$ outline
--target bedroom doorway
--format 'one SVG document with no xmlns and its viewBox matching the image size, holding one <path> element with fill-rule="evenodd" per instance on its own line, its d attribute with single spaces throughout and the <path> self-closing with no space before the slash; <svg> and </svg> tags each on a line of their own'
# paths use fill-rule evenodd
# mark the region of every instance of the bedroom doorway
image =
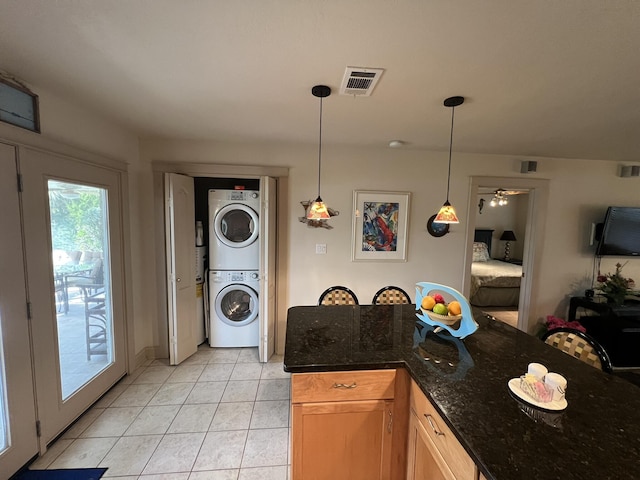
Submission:
<svg viewBox="0 0 640 480">
<path fill-rule="evenodd" d="M 535 259 L 541 249 L 544 225 L 543 214 L 546 210 L 548 191 L 548 180 L 516 177 L 472 177 L 467 224 L 467 251 L 464 280 L 465 294 L 473 305 L 522 331 L 529 331 L 529 325 L 535 325 L 535 319 L 529 319 L 530 304 L 535 301 L 537 281 L 535 269 Z M 486 245 L 486 253 L 480 253 L 477 239 Z"/>
</svg>

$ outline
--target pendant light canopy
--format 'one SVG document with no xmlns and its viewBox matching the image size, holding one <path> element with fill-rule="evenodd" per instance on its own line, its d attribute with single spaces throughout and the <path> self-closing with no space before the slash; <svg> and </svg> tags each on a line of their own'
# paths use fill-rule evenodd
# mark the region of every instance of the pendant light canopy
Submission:
<svg viewBox="0 0 640 480">
<path fill-rule="evenodd" d="M 460 223 L 454 208 L 449 201 L 450 180 L 451 174 L 451 163 L 453 139 L 454 119 L 454 112 L 456 107 L 464 103 L 464 97 L 460 96 L 453 96 L 455 97 L 450 97 L 444 100 L 444 106 L 452 108 L 451 122 L 449 157 L 448 168 L 447 191 L 446 201 L 440 209 L 433 222 L 436 223 Z"/>
<path fill-rule="evenodd" d="M 322 106 L 323 98 L 328 97 L 331 93 L 330 87 L 323 85 L 317 85 L 312 88 L 312 94 L 316 97 L 320 98 L 320 110 L 319 133 L 318 160 L 318 195 L 315 201 L 310 206 L 307 215 L 307 219 L 314 220 L 328 220 L 330 217 L 327 207 L 322 200 L 320 193 L 321 173 L 322 143 Z"/>
</svg>

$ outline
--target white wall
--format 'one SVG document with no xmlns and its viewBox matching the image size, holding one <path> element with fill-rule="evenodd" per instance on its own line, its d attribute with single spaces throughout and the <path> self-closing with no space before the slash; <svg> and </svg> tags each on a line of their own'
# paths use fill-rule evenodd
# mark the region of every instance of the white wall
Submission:
<svg viewBox="0 0 640 480">
<path fill-rule="evenodd" d="M 286 305 L 313 305 L 322 291 L 330 285 L 343 284 L 353 289 L 363 303 L 367 303 L 382 285 L 395 284 L 414 294 L 416 282 L 427 280 L 447 284 L 462 291 L 466 236 L 464 220 L 471 213 L 467 211 L 470 177 L 497 173 L 509 177 L 521 177 L 518 158 L 493 155 L 454 154 L 450 199 L 464 223 L 452 226 L 449 234 L 440 238 L 431 237 L 426 231 L 426 221 L 445 200 L 447 153 L 388 149 L 368 149 L 323 145 L 322 197 L 329 206 L 340 211 L 340 215 L 331 219 L 332 230 L 309 228 L 297 220 L 304 213 L 299 201 L 313 199 L 317 192 L 317 145 L 244 145 L 148 140 L 141 143 L 141 154 L 145 163 L 156 160 L 245 165 L 275 165 L 289 167 L 289 198 L 287 230 L 278 233 L 286 235 L 289 242 Z M 529 177 L 550 179 L 549 206 L 543 246 L 543 256 L 536 267 L 541 280 L 537 299 L 533 299 L 532 324 L 550 314 L 565 316 L 568 296 L 581 293 L 590 281 L 594 249 L 587 246 L 590 223 L 602 221 L 607 205 L 640 205 L 637 180 L 616 177 L 617 166 L 614 162 L 538 158 L 539 171 Z M 407 263 L 371 263 L 351 262 L 352 190 L 408 191 L 412 193 L 409 226 Z M 640 278 L 640 260 L 631 260 L 624 271 L 631 277 Z M 327 244 L 327 255 L 315 255 L 315 243 Z M 603 260 L 603 270 L 611 270 L 616 259 Z M 285 319 L 281 316 L 278 323 L 283 326 Z"/>
</svg>

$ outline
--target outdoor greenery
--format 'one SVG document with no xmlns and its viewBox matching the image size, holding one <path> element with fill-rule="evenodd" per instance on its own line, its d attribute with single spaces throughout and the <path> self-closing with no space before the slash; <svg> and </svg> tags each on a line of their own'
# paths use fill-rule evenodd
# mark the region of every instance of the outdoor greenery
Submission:
<svg viewBox="0 0 640 480">
<path fill-rule="evenodd" d="M 70 195 L 54 190 L 50 190 L 49 195 L 52 246 L 54 250 L 60 250 L 73 251 L 78 250 L 99 252 L 103 250 L 104 240 L 103 235 L 104 229 L 101 196 L 100 190 L 83 190 L 77 193 Z"/>
</svg>

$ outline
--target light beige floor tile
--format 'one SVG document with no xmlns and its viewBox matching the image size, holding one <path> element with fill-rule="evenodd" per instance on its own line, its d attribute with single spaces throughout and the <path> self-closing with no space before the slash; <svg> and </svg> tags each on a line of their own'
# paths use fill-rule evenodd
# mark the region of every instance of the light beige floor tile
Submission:
<svg viewBox="0 0 640 480">
<path fill-rule="evenodd" d="M 184 403 L 190 404 L 213 403 L 218 403 L 221 399 L 227 384 L 227 381 L 217 382 L 203 382 L 199 381 L 194 387 Z"/>
<path fill-rule="evenodd" d="M 183 405 L 174 419 L 167 433 L 182 433 L 203 432 L 207 431 L 216 411 L 218 404 L 214 403 L 211 404 L 205 404 Z"/>
<path fill-rule="evenodd" d="M 156 359 L 152 360 L 150 364 L 147 366 L 170 366 L 169 359 L 167 358 L 163 358 L 159 359 Z"/>
<path fill-rule="evenodd" d="M 139 475 L 142 471 L 160 442 L 163 435 L 142 435 L 144 436 L 126 437 L 121 437 L 98 466 L 108 468 L 108 476 L 135 475 Z"/>
<path fill-rule="evenodd" d="M 93 408 L 105 408 L 111 405 L 128 387 L 131 383 L 124 383 L 121 381 L 114 386 L 99 399 L 93 406 Z"/>
<path fill-rule="evenodd" d="M 179 405 L 184 403 L 195 384 L 193 383 L 164 383 L 149 402 L 148 405 Z"/>
<path fill-rule="evenodd" d="M 262 372 L 262 365 L 258 363 L 237 363 L 234 367 L 231 375 L 230 380 L 259 380 Z"/>
<path fill-rule="evenodd" d="M 238 480 L 287 480 L 287 466 L 274 466 L 270 467 L 244 468 L 241 468 Z"/>
<path fill-rule="evenodd" d="M 186 365 L 181 364 L 176 367 L 174 371 L 166 381 L 168 383 L 175 383 L 180 382 L 195 383 L 198 379 L 204 369 L 205 365 L 204 364 Z"/>
<path fill-rule="evenodd" d="M 49 447 L 44 455 L 38 458 L 30 464 L 29 469 L 39 470 L 47 468 L 50 464 L 54 462 L 59 455 L 68 447 L 73 443 L 74 439 L 58 439 Z"/>
<path fill-rule="evenodd" d="M 242 348 L 238 357 L 237 363 L 259 363 L 259 353 L 257 347 L 252 347 L 250 348 Z"/>
<path fill-rule="evenodd" d="M 221 400 L 221 402 L 240 402 L 255 401 L 259 380 L 240 380 L 238 381 L 230 381 L 228 382 Z"/>
<path fill-rule="evenodd" d="M 220 403 L 214 417 L 209 430 L 212 431 L 235 430 L 245 430 L 249 428 L 253 409 L 253 402 L 235 402 L 231 403 Z"/>
<path fill-rule="evenodd" d="M 241 466 L 242 468 L 253 467 L 287 465 L 288 428 L 280 428 L 276 429 L 265 429 L 249 430 L 246 444 Z"/>
<path fill-rule="evenodd" d="M 198 381 L 200 382 L 221 381 L 225 381 L 229 380 L 232 371 L 234 367 L 234 364 L 226 363 L 209 363 L 204 369 Z"/>
<path fill-rule="evenodd" d="M 189 472 L 183 472 L 179 473 L 173 472 L 175 473 L 163 474 L 141 475 L 135 478 L 138 480 L 189 480 Z M 116 480 L 120 480 L 119 478 Z"/>
<path fill-rule="evenodd" d="M 188 480 L 238 480 L 239 470 L 235 469 L 229 470 L 216 470 L 197 472 L 192 472 L 190 475 Z"/>
<path fill-rule="evenodd" d="M 289 426 L 289 401 L 283 400 L 279 400 L 275 401 L 256 401 L 254 407 L 250 427 L 251 429 L 270 428 L 283 428 Z"/>
<path fill-rule="evenodd" d="M 102 460 L 117 441 L 116 437 L 110 438 L 91 438 L 77 439 L 63 451 L 49 467 L 49 469 L 72 468 L 95 468 Z"/>
<path fill-rule="evenodd" d="M 199 349 L 196 353 L 192 355 L 181 363 L 180 365 L 201 365 L 199 364 L 205 365 L 209 363 L 209 361 L 213 355 L 213 350 L 209 348 L 206 350 Z"/>
<path fill-rule="evenodd" d="M 104 412 L 105 408 L 97 408 L 93 407 L 82 415 L 60 438 L 69 439 L 78 438 L 85 429 L 98 417 Z"/>
<path fill-rule="evenodd" d="M 237 360 L 242 349 L 238 348 L 214 348 L 212 352 L 210 359 L 210 363 L 227 363 L 236 364 Z"/>
<path fill-rule="evenodd" d="M 180 405 L 166 405 L 164 406 L 150 406 L 144 407 L 137 417 L 125 432 L 123 436 L 163 434 L 166 433 L 168 428 L 180 409 Z"/>
<path fill-rule="evenodd" d="M 130 384 L 125 390 L 110 406 L 113 407 L 136 406 L 146 406 L 151 399 L 157 392 L 161 386 L 161 384 Z"/>
<path fill-rule="evenodd" d="M 111 407 L 106 409 L 99 417 L 95 419 L 93 423 L 83 431 L 80 438 L 99 437 L 117 437 L 123 435 L 141 411 L 143 407 Z"/>
<path fill-rule="evenodd" d="M 239 468 L 242 461 L 243 451 L 247 435 L 247 430 L 236 431 L 208 432 L 206 437 L 193 468 L 194 471 Z"/>
<path fill-rule="evenodd" d="M 142 474 L 151 474 L 181 472 L 187 472 L 191 470 L 204 439 L 205 433 L 185 433 L 183 434 L 168 434 L 164 436 L 151 458 L 144 469 Z"/>
<path fill-rule="evenodd" d="M 265 379 L 260 381 L 256 399 L 259 400 L 290 400 L 290 379 Z"/>
<path fill-rule="evenodd" d="M 152 384 L 157 383 L 162 383 L 166 381 L 169 376 L 173 373 L 175 367 L 169 366 L 163 366 L 160 365 L 156 366 L 151 366 L 146 368 L 132 383 L 135 384 L 141 384 L 148 383 Z"/>
<path fill-rule="evenodd" d="M 269 362 L 263 365 L 261 379 L 283 379 L 290 378 L 290 373 L 284 371 L 283 362 L 273 362 L 269 361 Z"/>
</svg>

